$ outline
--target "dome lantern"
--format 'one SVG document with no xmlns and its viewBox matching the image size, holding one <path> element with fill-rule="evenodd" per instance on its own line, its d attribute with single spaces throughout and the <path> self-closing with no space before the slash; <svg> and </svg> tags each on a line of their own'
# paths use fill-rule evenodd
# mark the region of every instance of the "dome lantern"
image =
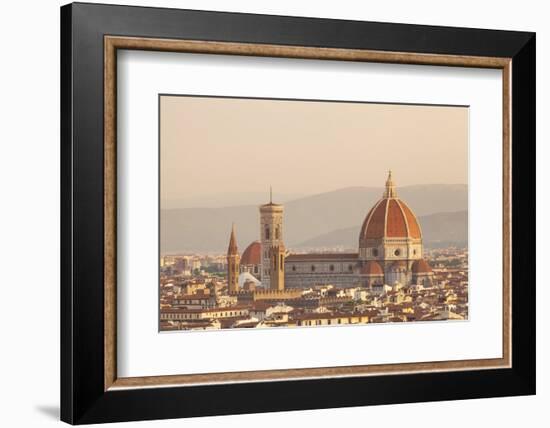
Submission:
<svg viewBox="0 0 550 428">
<path fill-rule="evenodd" d="M 391 168 L 388 172 L 388 177 L 386 181 L 386 187 L 385 192 L 383 197 L 386 198 L 396 198 L 397 194 L 395 189 L 395 185 L 392 179 L 392 173 Z"/>
</svg>

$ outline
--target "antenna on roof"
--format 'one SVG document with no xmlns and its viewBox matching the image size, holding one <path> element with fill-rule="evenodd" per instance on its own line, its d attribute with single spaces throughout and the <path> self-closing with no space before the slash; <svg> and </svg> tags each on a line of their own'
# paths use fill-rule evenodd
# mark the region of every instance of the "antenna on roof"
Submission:
<svg viewBox="0 0 550 428">
<path fill-rule="evenodd" d="M 270 204 L 272 204 L 272 187 L 270 184 Z"/>
</svg>

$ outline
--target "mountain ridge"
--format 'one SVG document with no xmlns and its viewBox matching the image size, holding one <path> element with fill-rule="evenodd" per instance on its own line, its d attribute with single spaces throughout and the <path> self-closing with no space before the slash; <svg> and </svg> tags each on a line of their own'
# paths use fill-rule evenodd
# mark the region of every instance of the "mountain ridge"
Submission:
<svg viewBox="0 0 550 428">
<path fill-rule="evenodd" d="M 423 244 L 430 247 L 435 247 L 447 244 L 454 244 L 460 246 L 466 246 L 468 241 L 467 228 L 468 216 L 467 211 L 459 211 L 457 212 L 444 212 L 418 217 L 423 233 Z M 293 248 L 297 250 L 304 250 L 316 248 L 330 248 L 341 247 L 345 249 L 357 247 L 361 226 L 353 226 L 348 228 L 338 229 L 315 237 L 295 245 Z"/>
<path fill-rule="evenodd" d="M 222 251 L 226 249 L 232 222 L 236 224 L 239 247 L 243 250 L 250 242 L 257 240 L 260 232 L 258 208 L 260 204 L 248 204 L 239 206 L 196 208 L 174 208 L 161 210 L 161 253 L 180 252 Z M 347 228 L 359 227 L 368 211 L 382 195 L 384 189 L 377 187 L 362 187 L 356 186 L 310 195 L 285 203 L 285 216 L 284 237 L 286 245 L 293 247 L 324 234 Z M 419 217 L 439 213 L 465 211 L 468 205 L 467 185 L 445 184 L 434 185 L 415 185 L 398 188 L 397 193 Z M 449 227 L 454 227 L 451 220 Z"/>
</svg>

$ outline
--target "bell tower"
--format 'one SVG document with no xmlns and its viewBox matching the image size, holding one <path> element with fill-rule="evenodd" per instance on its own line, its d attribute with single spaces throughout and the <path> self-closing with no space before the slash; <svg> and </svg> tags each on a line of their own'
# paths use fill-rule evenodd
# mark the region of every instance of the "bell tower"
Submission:
<svg viewBox="0 0 550 428">
<path fill-rule="evenodd" d="M 266 289 L 284 289 L 284 254 L 283 231 L 283 205 L 272 203 L 272 192 L 270 187 L 270 202 L 260 206 L 260 226 L 261 246 L 262 250 L 261 257 L 262 265 L 261 278 L 262 286 Z M 278 256 L 275 264 L 274 256 L 275 252 Z M 271 284 L 272 278 L 276 283 Z M 274 270 L 277 265 L 276 273 Z"/>
<path fill-rule="evenodd" d="M 238 276 L 239 278 L 239 267 L 240 257 L 238 253 L 237 241 L 236 240 L 235 225 L 233 224 L 231 233 L 230 238 L 227 255 L 227 270 L 228 292 L 235 292 L 239 291 Z"/>
<path fill-rule="evenodd" d="M 270 285 L 271 290 L 277 290 L 281 291 L 285 289 L 284 276 L 284 265 L 285 251 L 284 244 L 280 243 L 272 246 L 270 251 L 271 257 Z"/>
</svg>

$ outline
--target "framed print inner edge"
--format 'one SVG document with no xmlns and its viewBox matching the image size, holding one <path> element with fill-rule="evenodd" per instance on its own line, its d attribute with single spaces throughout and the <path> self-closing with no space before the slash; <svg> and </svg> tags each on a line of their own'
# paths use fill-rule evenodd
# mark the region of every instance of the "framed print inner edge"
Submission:
<svg viewBox="0 0 550 428">
<path fill-rule="evenodd" d="M 511 368 L 511 330 L 512 326 L 511 311 L 511 179 L 511 59 L 506 58 L 429 54 L 275 45 L 206 41 L 104 36 L 104 277 L 104 391 L 112 389 L 173 386 L 177 385 L 186 386 L 209 384 L 316 378 L 328 378 L 432 372 Z M 116 290 L 117 216 L 116 190 L 117 186 L 116 132 L 117 126 L 116 96 L 117 82 L 117 49 L 156 51 L 311 59 L 468 67 L 502 69 L 502 80 L 503 108 L 502 112 L 503 178 L 503 287 L 502 358 L 391 364 L 361 365 L 332 367 L 266 370 L 255 371 L 118 378 L 117 373 L 117 322 L 116 318 L 117 294 Z"/>
</svg>

